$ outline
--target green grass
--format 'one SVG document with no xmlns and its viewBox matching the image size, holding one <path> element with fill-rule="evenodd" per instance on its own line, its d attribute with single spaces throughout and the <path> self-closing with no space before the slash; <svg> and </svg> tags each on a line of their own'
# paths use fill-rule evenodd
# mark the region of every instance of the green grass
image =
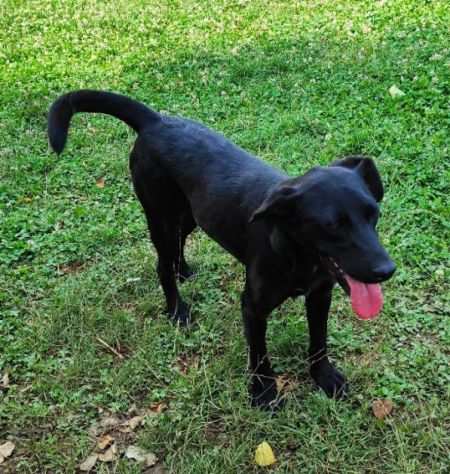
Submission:
<svg viewBox="0 0 450 474">
<path fill-rule="evenodd" d="M 139 409 L 164 400 L 169 408 L 136 432 L 135 443 L 157 454 L 168 473 L 209 473 L 260 472 L 252 460 L 257 444 L 267 439 L 278 458 L 271 472 L 316 473 L 443 473 L 449 471 L 450 396 L 449 347 L 450 270 L 449 43 L 450 6 L 447 0 L 223 1 L 65 0 L 1 1 L 0 10 L 0 374 L 8 372 L 11 386 L 0 392 L 0 443 L 10 438 L 17 445 L 14 454 L 0 469 L 0 473 L 72 473 L 94 447 L 87 428 L 107 412 L 122 416 L 134 403 Z M 194 118 L 220 131 L 246 149 L 294 175 L 348 153 L 361 152 L 375 156 L 387 187 L 379 233 L 399 267 L 395 277 L 385 285 L 386 304 L 382 317 L 369 325 L 355 319 L 339 288 L 335 292 L 330 329 L 331 354 L 353 384 L 349 401 L 335 403 L 316 391 L 308 378 L 305 360 L 307 343 L 303 303 L 300 299 L 280 307 L 270 322 L 269 345 L 275 368 L 297 382 L 284 410 L 274 417 L 248 407 L 245 342 L 242 336 L 239 301 L 244 269 L 203 234 L 195 232 L 188 245 L 188 258 L 199 269 L 197 278 L 183 286 L 182 292 L 194 305 L 196 324 L 189 332 L 180 331 L 165 321 L 163 297 L 154 272 L 155 253 L 148 243 L 144 219 L 130 186 L 126 158 L 134 137 L 123 123 L 108 117 L 80 115 L 74 119 L 66 151 L 59 159 L 47 149 L 46 114 L 50 103 L 61 93 L 83 87 L 112 90 L 128 94 L 159 110 Z M 394 414 L 381 422 L 372 415 L 371 402 L 383 397 L 395 401 Z M 123 458 L 116 463 L 98 465 L 98 472 L 141 473 L 138 465 Z M 181 355 L 192 365 L 186 375 L 176 365 Z M 406 95 L 393 99 L 387 90 L 395 83 Z M 99 342 L 99 338 L 125 355 L 121 360 Z M 106 178 L 103 190 L 95 185 L 99 177 Z"/>
</svg>

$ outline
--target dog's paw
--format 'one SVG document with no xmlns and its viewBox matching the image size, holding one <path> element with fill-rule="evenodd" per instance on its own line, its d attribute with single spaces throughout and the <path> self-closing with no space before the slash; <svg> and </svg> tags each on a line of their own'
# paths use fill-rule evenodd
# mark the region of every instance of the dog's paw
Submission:
<svg viewBox="0 0 450 474">
<path fill-rule="evenodd" d="M 175 311 L 169 312 L 169 316 L 172 322 L 177 325 L 184 327 L 186 327 L 190 325 L 192 319 L 191 316 L 191 311 L 189 306 L 184 301 L 180 301 Z"/>
<path fill-rule="evenodd" d="M 275 411 L 279 410 L 284 404 L 284 400 L 279 395 L 277 388 L 276 382 L 274 377 L 254 376 L 250 388 L 251 405 L 264 410 Z"/>
<path fill-rule="evenodd" d="M 339 372 L 327 359 L 315 365 L 311 369 L 311 375 L 317 386 L 321 388 L 329 398 L 342 399 L 348 394 L 349 387 L 344 375 Z"/>
</svg>

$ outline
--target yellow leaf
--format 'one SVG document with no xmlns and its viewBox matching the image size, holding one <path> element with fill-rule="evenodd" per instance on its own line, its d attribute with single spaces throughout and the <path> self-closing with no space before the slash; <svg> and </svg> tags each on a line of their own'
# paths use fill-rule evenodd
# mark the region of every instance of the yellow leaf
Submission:
<svg viewBox="0 0 450 474">
<path fill-rule="evenodd" d="M 104 188 L 105 184 L 105 179 L 104 177 L 100 177 L 96 182 L 96 186 L 99 188 Z"/>
<path fill-rule="evenodd" d="M 265 441 L 257 446 L 255 453 L 255 460 L 256 464 L 263 467 L 273 465 L 276 461 L 273 451 L 271 446 Z"/>
</svg>

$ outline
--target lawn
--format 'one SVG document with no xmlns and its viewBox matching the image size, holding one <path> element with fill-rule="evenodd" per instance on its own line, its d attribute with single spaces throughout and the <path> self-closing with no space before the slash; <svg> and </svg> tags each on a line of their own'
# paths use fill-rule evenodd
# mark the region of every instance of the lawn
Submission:
<svg viewBox="0 0 450 474">
<path fill-rule="evenodd" d="M 112 462 L 97 461 L 96 473 L 143 473 L 143 465 L 118 454 L 131 443 L 157 455 L 158 463 L 146 473 L 225 473 L 265 471 L 253 463 L 256 445 L 268 440 L 277 458 L 271 473 L 449 473 L 450 419 L 450 255 L 450 109 L 450 5 L 447 0 L 386 0 L 378 1 L 148 0 L 1 0 L 0 15 L 0 444 L 11 441 L 16 449 L 0 466 L 0 473 L 72 473 L 97 448 L 93 427 L 100 438 L 109 419 L 118 452 Z M 194 118 L 221 132 L 246 149 L 295 176 L 350 152 L 374 156 L 386 185 L 379 231 L 399 270 L 384 286 L 386 304 L 381 318 L 370 323 L 356 320 L 342 291 L 336 287 L 330 326 L 330 355 L 351 381 L 351 394 L 346 402 L 331 401 L 313 387 L 306 369 L 307 339 L 303 300 L 289 301 L 273 314 L 267 336 L 275 368 L 287 380 L 287 406 L 275 416 L 249 407 L 247 394 L 246 349 L 241 324 L 239 301 L 244 268 L 199 231 L 191 237 L 186 251 L 198 274 L 181 288 L 194 310 L 195 324 L 188 332 L 174 327 L 166 319 L 162 292 L 156 279 L 154 249 L 149 245 L 144 217 L 131 187 L 126 159 L 135 135 L 122 123 L 108 116 L 81 114 L 74 118 L 66 150 L 59 158 L 48 149 L 45 118 L 50 104 L 59 94 L 78 88 L 108 89 L 130 95 L 163 112 Z M 377 398 L 394 402 L 390 416 L 376 419 L 371 406 Z M 139 426 L 120 431 L 116 423 L 147 413 Z M 394 85 L 405 94 L 389 94 Z"/>
</svg>

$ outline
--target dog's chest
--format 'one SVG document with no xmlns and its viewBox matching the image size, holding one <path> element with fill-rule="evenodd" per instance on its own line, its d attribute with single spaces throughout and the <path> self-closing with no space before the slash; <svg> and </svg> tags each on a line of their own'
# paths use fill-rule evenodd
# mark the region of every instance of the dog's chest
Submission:
<svg viewBox="0 0 450 474">
<path fill-rule="evenodd" d="M 324 278 L 320 266 L 315 264 L 316 265 L 309 265 L 305 267 L 299 269 L 295 274 L 292 280 L 291 285 L 291 292 L 290 297 L 294 298 L 300 296 L 305 296 L 322 282 Z"/>
</svg>

